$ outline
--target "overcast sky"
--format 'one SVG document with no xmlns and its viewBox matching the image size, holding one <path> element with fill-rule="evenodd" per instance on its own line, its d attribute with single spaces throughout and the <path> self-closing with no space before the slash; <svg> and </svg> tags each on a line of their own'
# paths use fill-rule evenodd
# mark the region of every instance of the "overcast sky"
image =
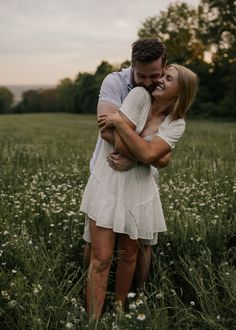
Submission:
<svg viewBox="0 0 236 330">
<path fill-rule="evenodd" d="M 166 10 L 168 5 L 175 1 L 167 0 L 121 0 L 117 1 L 109 0 L 0 0 L 0 85 L 13 84 L 55 84 L 65 77 L 74 78 L 79 71 L 93 72 L 103 59 L 111 63 L 119 63 L 130 58 L 131 43 L 137 39 L 137 32 L 141 25 L 148 17 L 158 15 L 161 10 Z M 186 0 L 184 1 L 195 6 L 199 3 L 199 0 Z"/>
</svg>

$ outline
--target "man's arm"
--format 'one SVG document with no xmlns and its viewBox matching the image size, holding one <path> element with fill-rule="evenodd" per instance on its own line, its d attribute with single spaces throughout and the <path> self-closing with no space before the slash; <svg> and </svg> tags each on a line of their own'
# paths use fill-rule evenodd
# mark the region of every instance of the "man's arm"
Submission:
<svg viewBox="0 0 236 330">
<path fill-rule="evenodd" d="M 97 107 L 97 119 L 100 115 L 105 114 L 111 114 L 118 110 L 118 107 L 111 103 L 107 102 L 99 101 Z M 101 137 L 109 143 L 113 145 L 114 145 L 114 129 L 112 128 L 107 128 L 107 129 L 101 132 L 101 129 L 100 132 Z"/>
<path fill-rule="evenodd" d="M 124 149 L 122 149 L 120 153 L 115 152 L 111 153 L 108 157 L 108 161 L 111 167 L 119 171 L 125 171 L 131 169 L 136 163 L 136 161 L 130 157 L 126 157 L 124 152 L 123 154 Z M 98 102 L 97 111 L 97 117 L 102 114 L 108 114 L 113 113 L 118 109 L 117 106 L 113 105 L 112 103 L 101 101 Z M 108 128 L 102 132 L 100 128 L 100 136 L 110 144 L 114 145 L 115 143 L 115 135 L 117 136 L 117 140 L 121 138 L 115 132 L 114 128 Z M 123 148 L 127 149 L 128 150 L 123 143 L 122 142 Z M 115 163 L 115 168 L 113 167 L 114 161 Z"/>
</svg>

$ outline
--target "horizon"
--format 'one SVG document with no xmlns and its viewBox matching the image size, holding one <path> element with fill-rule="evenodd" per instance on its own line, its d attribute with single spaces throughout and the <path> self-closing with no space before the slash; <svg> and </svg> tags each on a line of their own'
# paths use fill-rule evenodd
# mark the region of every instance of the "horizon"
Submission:
<svg viewBox="0 0 236 330">
<path fill-rule="evenodd" d="M 147 18 L 159 15 L 162 10 L 166 11 L 169 4 L 176 1 L 166 0 L 160 3 L 155 0 L 149 0 L 148 4 L 141 1 L 131 0 L 127 2 L 122 0 L 118 3 L 112 3 L 107 0 L 103 0 L 102 5 L 93 0 L 88 0 L 84 2 L 60 0 L 39 0 L 33 3 L 23 0 L 19 4 L 19 0 L 3 0 L 0 4 L 0 13 L 1 17 L 0 26 L 1 31 L 0 38 L 1 49 L 0 58 L 0 85 L 55 85 L 65 78 L 75 79 L 78 72 L 94 72 L 103 59 L 111 64 L 120 63 L 130 58 L 131 50 L 131 44 L 138 39 L 137 32 Z M 195 7 L 199 4 L 199 0 L 186 0 L 185 2 Z"/>
</svg>

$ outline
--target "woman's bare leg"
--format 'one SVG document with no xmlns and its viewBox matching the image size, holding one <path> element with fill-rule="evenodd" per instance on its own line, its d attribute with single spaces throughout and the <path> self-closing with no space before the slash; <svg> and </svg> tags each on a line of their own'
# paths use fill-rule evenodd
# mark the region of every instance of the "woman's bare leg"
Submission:
<svg viewBox="0 0 236 330">
<path fill-rule="evenodd" d="M 151 262 L 152 248 L 150 245 L 140 245 L 139 251 L 138 252 L 136 268 L 134 276 L 134 283 L 135 287 L 139 290 L 143 290 L 146 282 L 147 282 L 149 275 L 150 266 Z"/>
<path fill-rule="evenodd" d="M 87 288 L 87 308 L 88 318 L 92 317 L 98 319 L 101 315 L 104 303 L 107 287 L 108 277 L 112 259 L 114 249 L 115 239 L 115 233 L 110 229 L 104 228 L 97 226 L 95 221 L 90 219 L 91 249 L 91 255 L 88 275 Z"/>
<path fill-rule="evenodd" d="M 130 239 L 128 235 L 124 234 L 119 234 L 118 240 L 119 258 L 117 267 L 116 272 L 116 302 L 123 306 L 127 297 L 127 295 L 130 289 L 134 274 L 135 270 L 137 257 L 139 246 L 137 241 Z"/>
<path fill-rule="evenodd" d="M 90 263 L 91 247 L 91 244 L 87 242 L 85 244 L 83 255 L 84 266 L 84 270 L 85 272 L 88 268 Z"/>
</svg>

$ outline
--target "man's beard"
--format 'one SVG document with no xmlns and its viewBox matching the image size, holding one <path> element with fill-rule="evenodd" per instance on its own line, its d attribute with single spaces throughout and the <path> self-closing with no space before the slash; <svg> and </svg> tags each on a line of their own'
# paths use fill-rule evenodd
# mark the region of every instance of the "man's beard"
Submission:
<svg viewBox="0 0 236 330">
<path fill-rule="evenodd" d="M 133 86 L 136 87 L 144 87 L 151 95 L 152 93 L 156 87 L 157 85 L 157 83 L 152 83 L 151 85 L 147 86 L 146 85 L 142 83 L 138 83 L 138 85 L 134 80 L 133 82 Z"/>
</svg>

